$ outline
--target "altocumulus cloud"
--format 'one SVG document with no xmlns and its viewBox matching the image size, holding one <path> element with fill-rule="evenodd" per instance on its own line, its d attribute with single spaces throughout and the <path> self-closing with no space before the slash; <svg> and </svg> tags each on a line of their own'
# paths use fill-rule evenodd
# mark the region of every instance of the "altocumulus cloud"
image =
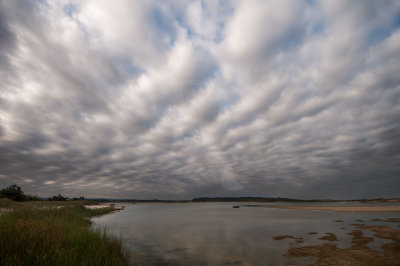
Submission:
<svg viewBox="0 0 400 266">
<path fill-rule="evenodd" d="M 181 199 L 199 196 L 280 196 L 308 198 L 396 197 L 400 186 L 400 1 L 333 1 L 216 1 L 212 0 L 194 1 L 73 1 L 61 0 L 47 1 L 1 0 L 0 5 L 0 186 L 19 183 L 28 192 L 45 196 L 57 193 L 105 197 Z"/>
</svg>

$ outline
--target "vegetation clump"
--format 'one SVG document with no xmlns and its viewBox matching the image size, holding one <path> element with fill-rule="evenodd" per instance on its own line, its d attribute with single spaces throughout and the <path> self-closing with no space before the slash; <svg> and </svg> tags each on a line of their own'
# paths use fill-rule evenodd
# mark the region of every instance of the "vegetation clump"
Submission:
<svg viewBox="0 0 400 266">
<path fill-rule="evenodd" d="M 24 194 L 24 193 L 21 188 L 18 185 L 14 184 L 10 186 L 0 190 L 0 198 L 7 198 L 16 201 L 25 201 L 40 200 L 38 197 Z"/>
<path fill-rule="evenodd" d="M 113 208 L 93 209 L 87 209 L 81 204 L 67 205 L 61 208 L 42 202 L 44 206 L 33 205 L 29 203 L 24 203 L 14 204 L 8 200 L 0 200 L 7 207 L 17 207 L 1 213 L 0 218 L 0 265 L 121 265 L 130 265 L 129 257 L 129 253 L 122 248 L 121 240 L 110 236 L 106 234 L 105 230 L 90 228 L 90 222 L 87 218 L 104 214 L 114 210 Z"/>
<path fill-rule="evenodd" d="M 52 196 L 54 197 L 47 199 L 50 201 L 64 201 L 68 200 L 68 197 L 65 197 L 60 194 L 56 195 L 58 196 Z"/>
</svg>

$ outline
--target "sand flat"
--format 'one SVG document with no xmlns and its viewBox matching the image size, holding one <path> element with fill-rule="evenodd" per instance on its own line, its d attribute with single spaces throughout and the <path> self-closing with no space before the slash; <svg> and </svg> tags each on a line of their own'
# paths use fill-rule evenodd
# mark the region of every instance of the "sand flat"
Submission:
<svg viewBox="0 0 400 266">
<path fill-rule="evenodd" d="M 398 238 L 400 233 L 400 229 L 392 227 L 380 225 L 352 224 L 358 228 L 347 234 L 352 236 L 351 247 L 345 248 L 338 247 L 336 243 L 332 243 L 332 241 L 337 241 L 336 235 L 332 233 L 324 233 L 329 237 L 323 237 L 318 239 L 329 241 L 321 244 L 313 245 L 294 245 L 293 241 L 290 245 L 290 248 L 284 256 L 290 259 L 294 259 L 308 257 L 314 257 L 318 260 L 312 265 L 317 266 L 326 266 L 330 265 L 334 266 L 339 265 L 361 265 L 369 266 L 392 265 L 399 265 L 400 257 L 400 247 L 398 244 Z M 392 241 L 387 243 L 381 243 L 381 248 L 384 252 L 379 252 L 378 250 L 371 248 L 368 244 L 373 241 L 378 241 L 375 239 L 383 239 Z M 371 230 L 374 234 L 372 238 L 364 235 L 364 230 Z M 281 240 L 285 238 L 273 237 L 276 240 Z M 292 235 L 291 239 L 296 239 L 296 237 Z"/>
<path fill-rule="evenodd" d="M 117 211 L 120 210 L 122 210 L 126 207 L 124 206 L 116 206 L 113 204 L 100 204 L 96 205 L 83 205 L 85 208 L 90 209 L 97 209 L 108 208 L 112 208 Z"/>
<path fill-rule="evenodd" d="M 400 206 L 268 206 L 264 205 L 258 207 L 262 207 L 269 208 L 290 209 L 312 210 L 325 210 L 329 211 L 346 212 L 400 212 Z"/>
<path fill-rule="evenodd" d="M 110 205 L 100 204 L 98 205 L 83 205 L 85 208 L 90 209 L 99 209 L 106 208 L 110 207 Z"/>
</svg>

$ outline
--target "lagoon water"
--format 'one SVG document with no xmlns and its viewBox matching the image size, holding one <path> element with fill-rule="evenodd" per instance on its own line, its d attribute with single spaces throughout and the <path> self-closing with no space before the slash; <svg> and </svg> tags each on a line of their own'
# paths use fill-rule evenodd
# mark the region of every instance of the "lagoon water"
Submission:
<svg viewBox="0 0 400 266">
<path fill-rule="evenodd" d="M 110 234 L 121 237 L 124 245 L 131 250 L 135 258 L 146 262 L 147 265 L 286 265 L 291 263 L 305 265 L 316 260 L 312 258 L 293 261 L 283 256 L 291 246 L 327 243 L 318 239 L 326 233 L 335 233 L 339 240 L 337 243 L 338 247 L 349 247 L 351 243 L 351 236 L 347 235 L 354 227 L 355 220 L 362 219 L 366 221 L 373 219 L 400 218 L 400 213 L 353 213 L 307 210 L 295 210 L 249 207 L 232 208 L 234 203 L 141 203 L 137 204 L 125 204 L 125 210 L 93 219 L 94 225 L 100 227 L 106 227 Z M 294 239 L 275 240 L 271 237 L 279 235 L 291 235 L 304 238 L 304 243 L 295 243 Z M 376 240 L 369 245 L 380 252 L 380 244 L 386 240 Z M 318 235 L 309 235 L 308 232 L 318 232 Z M 344 222 L 334 222 L 339 219 Z M 379 223 L 387 225 L 385 221 Z"/>
</svg>

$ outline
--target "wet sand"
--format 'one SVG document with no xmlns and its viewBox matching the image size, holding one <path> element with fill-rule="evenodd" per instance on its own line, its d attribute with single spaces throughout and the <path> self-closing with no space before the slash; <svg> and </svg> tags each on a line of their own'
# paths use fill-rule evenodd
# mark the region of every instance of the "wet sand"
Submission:
<svg viewBox="0 0 400 266">
<path fill-rule="evenodd" d="M 400 206 L 277 206 L 259 205 L 255 205 L 253 206 L 248 206 L 251 207 L 276 208 L 281 209 L 289 209 L 310 210 L 323 210 L 341 212 L 400 212 Z"/>
<path fill-rule="evenodd" d="M 325 233 L 325 236 L 318 239 L 328 241 L 319 245 L 296 245 L 292 242 L 288 251 L 283 256 L 293 261 L 289 265 L 297 265 L 296 260 L 301 258 L 312 257 L 318 259 L 310 265 L 316 266 L 339 265 L 357 265 L 370 266 L 393 265 L 400 265 L 400 229 L 391 226 L 379 225 L 369 225 L 361 223 L 352 224 L 353 230 L 346 234 L 352 236 L 351 247 L 347 248 L 339 248 L 335 242 L 339 240 L 334 233 Z M 373 249 L 367 245 L 377 239 L 389 240 L 391 242 L 381 244 L 382 253 Z M 370 219 L 371 223 L 380 221 L 398 223 L 400 222 L 400 218 L 390 218 L 385 220 L 377 219 Z M 272 237 L 276 240 L 291 239 L 293 240 L 298 239 L 296 236 L 285 235 Z M 369 237 L 364 235 L 368 231 L 374 233 L 373 237 Z M 316 232 L 309 232 L 308 235 L 315 235 Z"/>
</svg>

